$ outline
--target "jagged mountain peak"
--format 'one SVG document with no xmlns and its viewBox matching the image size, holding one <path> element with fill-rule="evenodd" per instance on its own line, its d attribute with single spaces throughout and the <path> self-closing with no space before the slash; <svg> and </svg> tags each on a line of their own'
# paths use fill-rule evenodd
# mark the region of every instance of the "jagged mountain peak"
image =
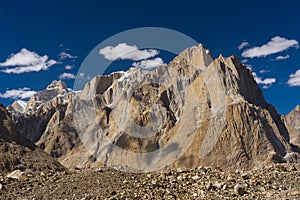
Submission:
<svg viewBox="0 0 300 200">
<path fill-rule="evenodd" d="M 67 87 L 66 83 L 60 80 L 54 80 L 47 86 L 45 90 L 38 91 L 37 93 L 32 96 L 28 103 L 30 104 L 32 102 L 44 103 L 51 100 L 56 97 L 58 96 L 65 95 L 73 91 Z"/>
<path fill-rule="evenodd" d="M 300 111 L 300 105 L 297 105 L 294 110 L 296 111 Z"/>
<path fill-rule="evenodd" d="M 171 160 L 175 158 L 174 162 L 166 165 L 190 167 L 195 167 L 202 164 L 207 165 L 216 165 L 226 167 L 249 167 L 258 162 L 265 162 L 269 155 L 275 155 L 283 159 L 286 154 L 292 151 L 286 129 L 275 109 L 266 102 L 249 69 L 239 61 L 238 57 L 232 56 L 225 58 L 221 55 L 214 60 L 208 51 L 201 44 L 186 49 L 172 60 L 168 65 L 159 66 L 154 70 L 131 69 L 125 72 L 118 72 L 103 76 L 97 76 L 87 83 L 82 91 L 72 97 L 72 101 L 63 103 L 56 100 L 50 104 L 45 104 L 43 112 L 34 112 L 28 117 L 18 119 L 24 120 L 19 127 L 25 135 L 54 155 L 64 157 L 63 161 L 67 166 L 84 165 L 91 158 L 80 150 L 87 148 L 94 161 L 99 161 L 109 166 L 126 165 L 136 170 L 147 169 L 151 170 L 165 166 L 164 159 Z M 68 139 L 68 134 L 74 139 L 77 132 L 84 145 L 72 150 L 72 143 L 68 142 L 67 152 L 56 151 L 56 146 L 63 146 L 53 141 L 51 134 L 57 137 L 63 136 L 65 141 L 74 141 Z M 23 125 L 30 122 L 37 123 L 33 120 L 40 120 L 44 127 L 37 129 L 37 136 L 31 137 L 32 131 L 22 130 Z M 51 91 L 56 95 L 63 84 L 54 81 L 49 90 L 38 92 L 35 97 Z M 155 152 L 150 157 L 139 154 Z M 224 151 L 230 153 L 224 158 Z M 67 134 L 61 134 L 65 130 L 69 130 Z M 185 142 L 190 142 L 190 146 L 186 146 Z M 145 137 L 148 133 L 152 137 Z M 183 155 L 179 153 L 184 149 Z M 48 144 L 49 139 L 52 143 Z"/>
<path fill-rule="evenodd" d="M 75 124 L 81 127 L 89 127 L 78 132 L 83 141 L 88 140 L 87 146 L 91 147 L 90 152 L 94 155 L 96 160 L 102 161 L 108 165 L 120 165 L 125 164 L 134 168 L 157 167 L 161 165 L 159 158 L 154 162 L 144 163 L 146 158 L 131 158 L 125 153 L 116 149 L 114 145 L 131 152 L 146 152 L 154 149 L 158 146 L 163 147 L 166 142 L 164 138 L 170 138 L 177 131 L 182 132 L 181 128 L 185 126 L 185 131 L 192 129 L 197 141 L 174 165 L 195 166 L 202 163 L 209 164 L 227 166 L 243 166 L 252 165 L 256 162 L 265 160 L 268 155 L 277 155 L 282 158 L 286 153 L 291 151 L 288 141 L 287 131 L 275 109 L 266 102 L 249 69 L 244 65 L 240 63 L 238 57 L 232 56 L 225 59 L 222 55 L 214 60 L 206 49 L 201 45 L 185 49 L 166 66 L 159 66 L 156 70 L 144 72 L 137 71 L 124 73 L 121 78 L 112 82 L 109 87 L 103 87 L 105 82 L 100 78 L 87 84 L 88 85 L 74 103 L 76 110 Z M 146 125 L 150 123 L 153 116 L 158 124 L 153 129 L 155 137 L 150 138 L 139 141 L 125 133 L 137 130 L 136 124 Z M 183 149 L 180 142 L 190 140 L 184 136 L 180 136 L 174 144 Z M 170 159 L 177 156 L 175 150 L 165 156 Z M 232 153 L 226 158 L 222 157 L 224 150 Z M 113 144 L 109 143 L 102 136 L 108 135 Z M 102 88 L 100 93 L 96 90 L 91 88 Z M 241 155 L 237 162 L 236 155 Z M 188 165 L 184 160 L 191 160 Z M 97 128 L 97 135 L 93 132 Z"/>
<path fill-rule="evenodd" d="M 67 84 L 61 80 L 55 80 L 51 82 L 52 83 L 48 85 L 46 89 L 49 90 L 57 89 L 64 90 L 62 89 L 67 89 Z"/>
<path fill-rule="evenodd" d="M 194 46 L 186 49 L 182 52 L 178 56 L 184 59 L 189 63 L 198 68 L 199 68 L 203 69 L 207 67 L 212 63 L 213 59 L 213 58 L 211 55 L 209 50 L 204 48 L 202 44 L 201 43 L 197 46 Z"/>
<path fill-rule="evenodd" d="M 222 62 L 225 62 L 225 60 L 222 54 L 221 53 L 217 59 Z"/>
<path fill-rule="evenodd" d="M 39 91 L 31 97 L 28 101 L 18 100 L 14 101 L 12 105 L 8 106 L 8 108 L 9 112 L 14 113 L 18 115 L 22 113 L 26 113 L 28 114 L 36 111 L 42 107 L 44 105 L 51 103 L 58 104 L 62 103 L 63 104 L 67 104 L 72 96 L 73 90 L 67 87 L 66 83 L 60 80 L 53 80 L 46 88 L 46 89 Z"/>
</svg>

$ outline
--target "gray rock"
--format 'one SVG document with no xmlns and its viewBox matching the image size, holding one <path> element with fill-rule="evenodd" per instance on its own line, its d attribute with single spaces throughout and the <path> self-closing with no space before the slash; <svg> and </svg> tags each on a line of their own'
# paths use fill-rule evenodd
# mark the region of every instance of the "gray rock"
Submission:
<svg viewBox="0 0 300 200">
<path fill-rule="evenodd" d="M 246 192 L 243 187 L 239 184 L 236 184 L 234 187 L 234 193 L 237 195 L 244 195 Z"/>
<path fill-rule="evenodd" d="M 21 176 L 25 173 L 20 170 L 15 170 L 6 175 L 7 178 L 16 179 L 18 180 L 20 176 Z"/>
<path fill-rule="evenodd" d="M 250 179 L 250 175 L 248 173 L 245 173 L 241 174 L 241 177 L 245 180 L 246 180 Z"/>
</svg>

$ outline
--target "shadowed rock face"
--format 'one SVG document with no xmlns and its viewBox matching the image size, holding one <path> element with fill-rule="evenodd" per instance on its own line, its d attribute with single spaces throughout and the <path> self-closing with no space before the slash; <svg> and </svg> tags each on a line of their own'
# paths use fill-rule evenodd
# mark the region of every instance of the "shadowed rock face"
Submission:
<svg viewBox="0 0 300 200">
<path fill-rule="evenodd" d="M 35 145 L 28 140 L 21 136 L 15 129 L 14 125 L 8 112 L 3 106 L 4 105 L 0 104 L 0 140 L 3 142 L 15 142 L 20 145 L 27 147 L 33 150 L 35 149 Z"/>
<path fill-rule="evenodd" d="M 94 77 L 85 87 L 81 93 L 70 95 L 64 93 L 63 99 L 55 97 L 39 105 L 37 111 L 28 114 L 24 114 L 15 121 L 17 125 L 23 123 L 22 127 L 33 126 L 36 131 L 34 137 L 21 128 L 20 132 L 51 154 L 59 159 L 67 167 L 81 166 L 89 167 L 102 164 L 113 166 L 127 166 L 136 170 L 153 170 L 167 166 L 186 167 L 195 167 L 201 165 L 210 165 L 224 167 L 250 168 L 257 165 L 272 162 L 285 162 L 284 156 L 294 151 L 289 143 L 289 135 L 286 128 L 276 110 L 266 102 L 261 91 L 254 80 L 250 71 L 234 56 L 225 59 L 221 55 L 216 59 L 212 58 L 208 50 L 199 45 L 185 50 L 166 66 L 159 66 L 153 71 L 142 70 L 138 68 L 105 76 Z M 38 123 L 43 123 L 43 129 L 39 129 Z"/>
<path fill-rule="evenodd" d="M 17 169 L 26 170 L 24 169 L 37 170 L 62 170 L 66 169 L 58 162 L 49 155 L 37 147 L 31 142 L 25 138 L 16 131 L 13 123 L 7 110 L 0 103 L 0 173 L 5 173 Z"/>
</svg>

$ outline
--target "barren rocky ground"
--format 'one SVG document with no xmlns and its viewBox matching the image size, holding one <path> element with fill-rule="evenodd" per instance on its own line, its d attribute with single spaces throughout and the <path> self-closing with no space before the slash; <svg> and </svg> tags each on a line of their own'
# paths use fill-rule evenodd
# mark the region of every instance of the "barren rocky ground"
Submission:
<svg viewBox="0 0 300 200">
<path fill-rule="evenodd" d="M 169 169 L 158 172 L 144 173 L 138 173 L 134 174 L 109 168 L 87 169 L 73 169 L 68 171 L 54 172 L 49 171 L 45 172 L 26 170 L 18 177 L 12 177 L 8 178 L 6 174 L 2 174 L 0 178 L 0 199 L 138 199 L 243 199 L 300 199 L 300 165 L 278 164 L 267 167 L 265 167 L 245 172 L 240 171 L 215 169 L 206 167 L 199 167 L 193 170 L 185 170 L 179 169 L 169 170 Z"/>
</svg>

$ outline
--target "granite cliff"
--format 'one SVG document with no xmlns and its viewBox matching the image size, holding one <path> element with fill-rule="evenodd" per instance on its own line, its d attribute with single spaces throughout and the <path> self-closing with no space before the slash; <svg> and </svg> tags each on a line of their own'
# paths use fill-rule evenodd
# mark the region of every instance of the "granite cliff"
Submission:
<svg viewBox="0 0 300 200">
<path fill-rule="evenodd" d="M 284 116 L 282 116 L 284 122 L 289 132 L 290 136 L 290 141 L 291 143 L 300 147 L 300 105 L 298 105 L 288 114 Z"/>
<path fill-rule="evenodd" d="M 263 94 L 256 83 L 251 72 L 245 65 L 241 64 L 236 56 L 212 58 L 208 50 L 199 45 L 187 49 L 177 56 L 167 65 L 162 65 L 151 71 L 138 68 L 132 68 L 125 72 L 118 72 L 105 76 L 97 76 L 87 83 L 84 89 L 78 93 L 67 92 L 66 86 L 61 82 L 52 83 L 56 91 L 48 95 L 46 90 L 37 94 L 28 101 L 25 108 L 16 103 L 9 108 L 18 131 L 27 138 L 55 157 L 67 167 L 89 167 L 101 165 L 106 165 L 116 167 L 120 166 L 131 171 L 150 171 L 170 166 L 192 168 L 202 165 L 248 169 L 260 165 L 277 162 L 297 162 L 298 150 L 297 146 L 290 144 L 290 136 L 286 127 L 276 109 L 265 101 Z"/>
</svg>

